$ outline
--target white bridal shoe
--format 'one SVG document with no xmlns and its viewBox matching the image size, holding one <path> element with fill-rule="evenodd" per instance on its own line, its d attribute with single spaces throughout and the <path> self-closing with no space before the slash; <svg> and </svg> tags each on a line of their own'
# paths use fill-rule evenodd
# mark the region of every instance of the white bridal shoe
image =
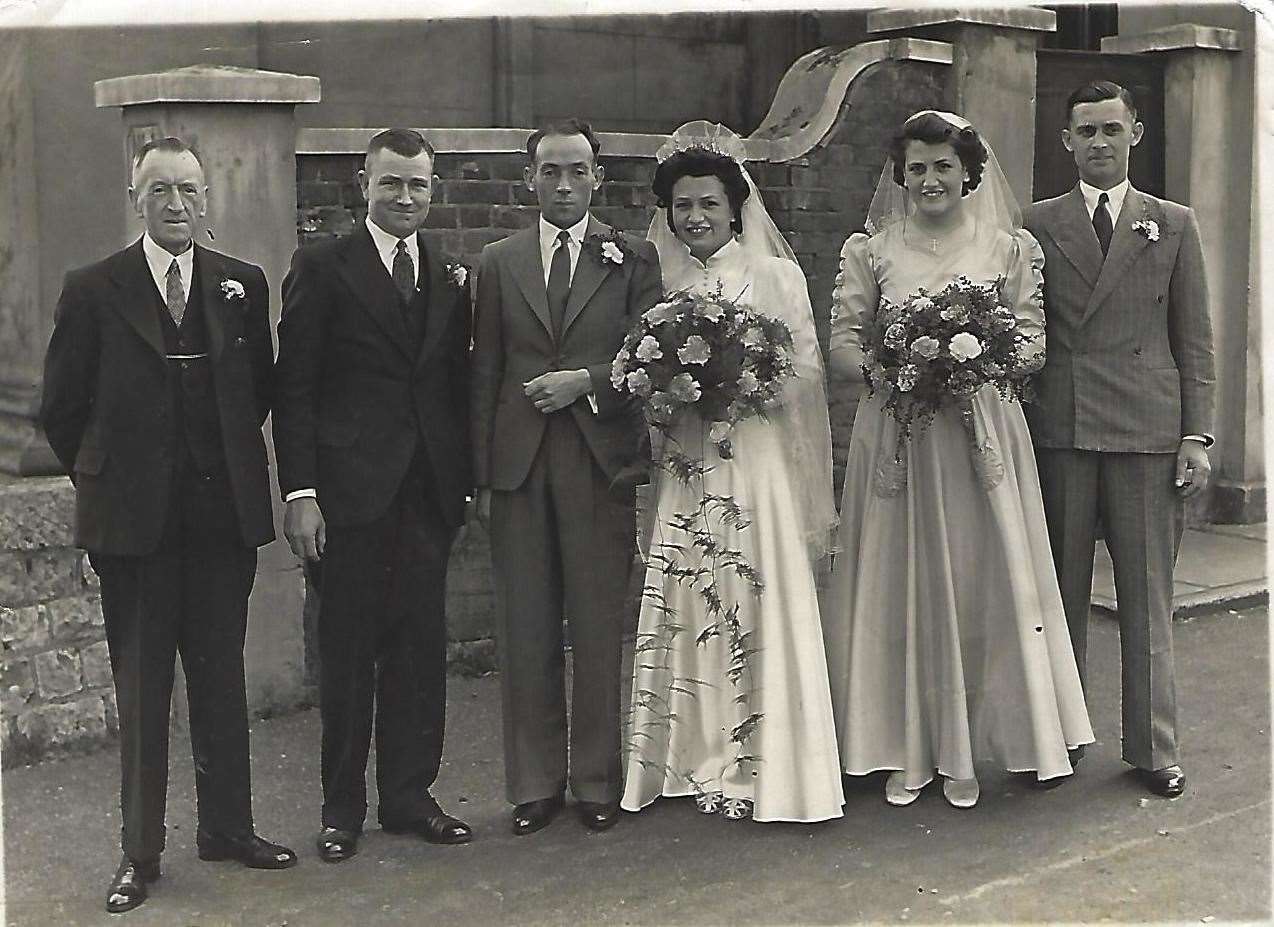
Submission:
<svg viewBox="0 0 1274 927">
<path fill-rule="evenodd" d="M 980 796 L 980 789 L 976 778 L 968 779 L 957 779 L 945 778 L 943 784 L 943 793 L 948 803 L 957 808 L 971 808 L 975 806 Z"/>
</svg>

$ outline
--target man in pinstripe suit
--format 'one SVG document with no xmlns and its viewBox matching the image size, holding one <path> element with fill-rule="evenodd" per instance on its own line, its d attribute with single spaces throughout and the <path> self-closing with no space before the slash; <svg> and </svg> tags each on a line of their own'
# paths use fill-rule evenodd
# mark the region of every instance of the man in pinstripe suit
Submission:
<svg viewBox="0 0 1274 927">
<path fill-rule="evenodd" d="M 1069 98 L 1062 142 L 1075 158 L 1081 182 L 1069 193 L 1031 205 L 1023 219 L 1044 249 L 1047 361 L 1037 380 L 1038 402 L 1027 411 L 1036 450 L 1048 528 L 1075 654 L 1083 679 L 1096 530 L 1100 520 L 1114 567 L 1121 636 L 1123 758 L 1137 769 L 1150 792 L 1172 799 L 1182 794 L 1187 781 L 1179 765 L 1171 627 L 1173 571 L 1183 529 L 1184 500 L 1204 490 L 1211 472 L 1207 449 L 1213 442 L 1214 369 L 1213 342 L 1200 237 L 1192 209 L 1136 191 L 1128 182 L 1128 157 L 1144 131 L 1130 93 L 1114 83 L 1099 81 L 1077 89 Z"/>
</svg>

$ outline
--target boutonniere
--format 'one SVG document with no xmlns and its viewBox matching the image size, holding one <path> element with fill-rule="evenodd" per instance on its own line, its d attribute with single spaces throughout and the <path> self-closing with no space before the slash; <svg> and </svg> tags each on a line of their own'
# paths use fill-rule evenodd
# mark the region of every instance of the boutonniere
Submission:
<svg viewBox="0 0 1274 927">
<path fill-rule="evenodd" d="M 246 299 L 245 289 L 242 283 L 236 279 L 228 278 L 222 280 L 219 285 L 219 289 L 223 300 L 229 303 L 236 303 Z"/>
<path fill-rule="evenodd" d="M 623 265 L 626 259 L 633 255 L 633 251 L 622 233 L 617 230 L 612 229 L 609 234 L 595 234 L 587 237 L 582 245 L 602 264 L 609 264 L 617 267 Z"/>
<path fill-rule="evenodd" d="M 1160 229 L 1158 223 L 1152 219 L 1140 219 L 1133 222 L 1132 227 L 1134 230 L 1144 236 L 1149 242 L 1157 242 L 1160 238 Z"/>
<path fill-rule="evenodd" d="M 469 269 L 461 262 L 454 262 L 446 264 L 446 272 L 451 282 L 458 288 L 465 288 L 469 275 Z"/>
</svg>

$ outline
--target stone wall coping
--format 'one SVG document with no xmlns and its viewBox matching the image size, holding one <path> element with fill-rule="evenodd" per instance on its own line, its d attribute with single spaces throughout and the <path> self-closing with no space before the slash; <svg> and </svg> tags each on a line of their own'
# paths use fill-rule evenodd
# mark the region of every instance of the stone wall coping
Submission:
<svg viewBox="0 0 1274 927">
<path fill-rule="evenodd" d="M 1241 33 L 1237 30 L 1193 23 L 1179 23 L 1131 35 L 1106 36 L 1101 41 L 1101 52 L 1127 54 L 1205 49 L 1236 52 L 1242 50 L 1243 46 Z"/>
<path fill-rule="evenodd" d="M 130 75 L 96 81 L 94 87 L 96 106 L 100 108 L 143 104 L 176 102 L 189 103 L 240 103 L 281 104 L 318 103 L 321 97 L 320 78 L 266 70 L 227 66 L 194 65 L 156 73 Z"/>
<path fill-rule="evenodd" d="M 1026 6 L 1010 7 L 955 6 L 949 7 L 915 7 L 882 9 L 868 12 L 867 31 L 871 33 L 946 24 L 975 24 L 1053 33 L 1056 29 L 1056 13 L 1042 8 Z"/>
<path fill-rule="evenodd" d="M 512 154 L 525 152 L 527 138 L 534 130 L 527 128 L 422 128 L 416 129 L 426 136 L 439 154 Z M 382 128 L 302 128 L 297 131 L 295 152 L 299 155 L 342 155 L 363 153 L 371 137 Z M 624 157 L 653 158 L 658 148 L 667 141 L 668 135 L 653 133 L 630 133 L 598 132 L 602 157 Z M 747 160 L 768 160 L 771 145 L 767 139 L 747 139 Z"/>
</svg>

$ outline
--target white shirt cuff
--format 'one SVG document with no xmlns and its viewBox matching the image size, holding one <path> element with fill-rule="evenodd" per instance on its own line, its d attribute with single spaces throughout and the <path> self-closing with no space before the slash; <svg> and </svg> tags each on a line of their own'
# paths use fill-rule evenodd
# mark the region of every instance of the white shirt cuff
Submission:
<svg viewBox="0 0 1274 927">
<path fill-rule="evenodd" d="M 1188 440 L 1197 441 L 1203 444 L 1206 449 L 1210 447 L 1215 443 L 1215 439 L 1212 435 L 1192 434 L 1182 436 L 1183 441 Z"/>
<path fill-rule="evenodd" d="M 285 497 L 285 502 L 290 502 L 296 499 L 305 498 L 317 498 L 316 490 L 312 488 L 303 488 L 287 493 Z"/>
</svg>

